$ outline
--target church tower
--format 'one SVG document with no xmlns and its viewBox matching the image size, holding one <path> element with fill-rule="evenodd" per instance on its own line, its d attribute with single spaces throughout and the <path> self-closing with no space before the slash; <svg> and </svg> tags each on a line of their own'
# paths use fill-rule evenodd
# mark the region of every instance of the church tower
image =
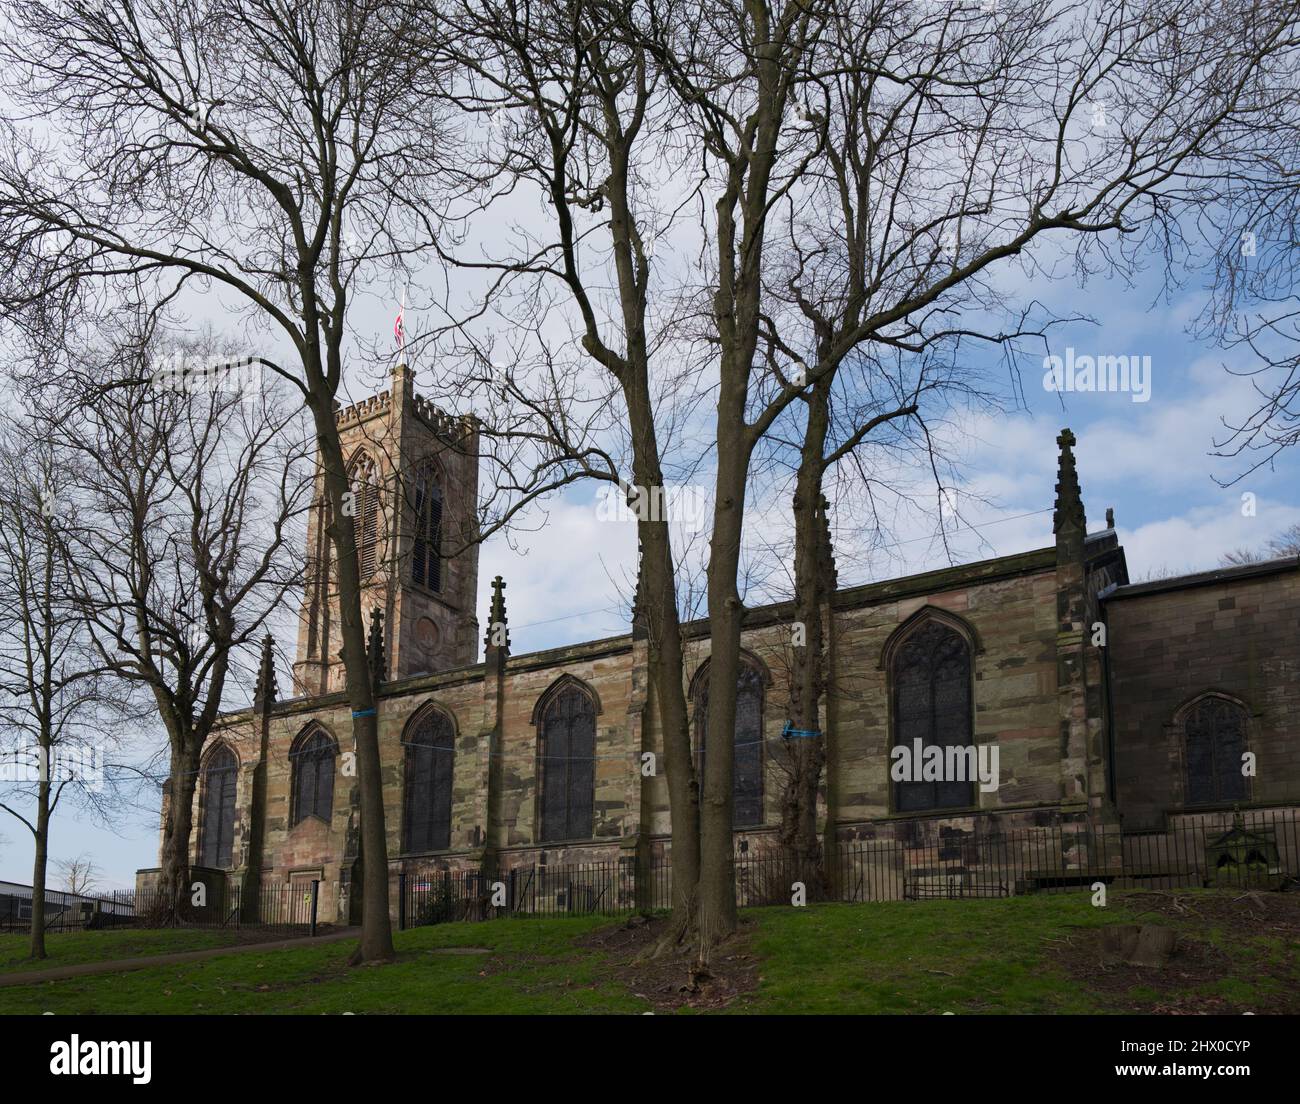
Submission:
<svg viewBox="0 0 1300 1104">
<path fill-rule="evenodd" d="M 368 624 L 375 609 L 382 610 L 388 681 L 470 665 L 478 658 L 478 621 L 475 613 L 477 580 L 478 423 L 472 414 L 453 419 L 414 391 L 411 369 L 399 364 L 393 372 L 388 390 L 335 412 L 347 469 L 361 564 L 363 619 Z M 308 530 L 307 585 L 301 609 L 297 653 L 293 671 L 296 695 L 317 695 L 341 690 L 344 686 L 338 594 L 333 549 L 327 531 L 329 512 L 322 471 L 318 471 Z"/>
</svg>

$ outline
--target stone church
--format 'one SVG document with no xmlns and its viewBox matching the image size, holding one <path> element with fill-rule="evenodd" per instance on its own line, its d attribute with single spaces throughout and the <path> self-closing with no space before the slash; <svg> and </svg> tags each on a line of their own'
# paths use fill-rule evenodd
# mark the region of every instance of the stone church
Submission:
<svg viewBox="0 0 1300 1104">
<path fill-rule="evenodd" d="M 1158 835 L 1181 823 L 1228 824 L 1234 807 L 1280 810 L 1293 821 L 1300 790 L 1300 560 L 1292 558 L 1133 585 L 1109 510 L 1105 528 L 1088 532 L 1073 452 L 1074 436 L 1061 432 L 1052 546 L 955 567 L 835 590 L 822 613 L 828 630 L 827 760 L 819 817 L 828 847 L 867 839 L 921 847 L 936 840 L 1003 838 L 1018 831 L 1107 824 L 1126 836 Z M 449 870 L 505 873 L 524 866 L 600 863 L 648 874 L 670 860 L 667 786 L 661 771 L 644 771 L 645 754 L 662 752 L 654 703 L 647 691 L 647 640 L 636 614 L 622 635 L 526 654 L 511 652 L 505 583 L 499 577 L 480 595 L 475 536 L 478 436 L 474 418 L 450 418 L 414 392 L 411 373 L 399 366 L 388 390 L 336 413 L 351 471 L 371 639 L 392 879 Z M 253 708 L 223 715 L 204 757 L 196 799 L 192 859 L 198 869 L 238 884 L 322 882 L 322 919 L 355 918 L 358 832 L 355 780 L 344 768 L 351 746 L 323 487 L 317 484 L 291 697 L 278 697 L 268 641 Z M 735 738 L 735 815 L 738 852 L 753 854 L 773 845 L 783 778 L 791 610 L 780 603 L 747 611 Z M 991 789 L 969 781 L 894 780 L 890 749 L 918 740 L 923 746 L 997 746 L 998 778 Z M 709 683 L 707 623 L 686 624 L 689 690 L 697 741 Z M 1259 766 L 1250 777 L 1240 767 L 1247 751 Z"/>
</svg>

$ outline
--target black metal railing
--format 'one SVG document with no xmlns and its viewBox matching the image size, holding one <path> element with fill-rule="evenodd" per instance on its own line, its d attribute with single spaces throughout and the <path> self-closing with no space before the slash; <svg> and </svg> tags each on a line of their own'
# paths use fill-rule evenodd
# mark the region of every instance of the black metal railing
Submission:
<svg viewBox="0 0 1300 1104">
<path fill-rule="evenodd" d="M 1003 832 L 995 814 L 966 820 L 969 830 L 938 819 L 887 822 L 858 830 L 897 833 L 898 837 L 842 841 L 819 862 L 802 861 L 756 837 L 734 859 L 735 892 L 739 906 L 786 905 L 822 900 L 846 902 L 1007 897 L 1031 893 L 1076 892 L 1096 885 L 1163 890 L 1200 887 L 1279 889 L 1300 885 L 1300 808 L 1175 814 L 1161 830 L 1125 832 L 1110 824 L 1069 823 Z M 396 920 L 400 928 L 462 920 L 573 915 L 623 915 L 672 907 L 672 864 L 664 858 L 642 865 L 622 859 L 588 864 L 503 865 L 496 873 L 473 870 L 409 870 L 396 876 Z M 214 878 L 176 908 L 157 890 L 111 893 L 92 898 L 50 892 L 45 905 L 47 932 L 125 927 L 237 928 L 286 934 L 310 934 L 348 915 L 345 886 L 320 880 L 266 881 L 248 887 L 233 879 Z M 12 885 L 0 893 L 0 931 L 28 931 L 31 923 L 31 897 Z"/>
<path fill-rule="evenodd" d="M 962 830 L 938 820 L 888 824 L 905 837 L 842 842 L 820 862 L 804 861 L 755 840 L 750 851 L 735 855 L 733 872 L 738 906 L 788 905 L 815 901 L 864 902 L 899 900 L 999 898 L 1033 893 L 1076 892 L 1100 884 L 1122 888 L 1169 889 L 1207 887 L 1279 889 L 1300 883 L 1300 809 L 1178 814 L 1167 828 L 1144 833 L 1124 832 L 1112 824 L 1067 823 L 1003 833 L 994 817 L 979 817 L 973 830 Z M 399 875 L 399 927 L 454 920 L 580 914 L 617 915 L 672 907 L 671 863 L 660 859 L 641 868 L 626 860 L 601 864 L 515 866 L 494 874 L 449 870 Z"/>
<path fill-rule="evenodd" d="M 338 885 L 317 880 L 292 882 L 266 881 L 249 888 L 230 878 L 202 882 L 202 892 L 192 890 L 177 903 L 161 890 L 115 891 L 92 898 L 63 899 L 71 895 L 46 895 L 45 930 L 51 932 L 137 928 L 247 929 L 285 935 L 313 935 L 337 915 Z M 30 931 L 33 898 L 16 886 L 0 898 L 0 930 L 10 932 Z"/>
<path fill-rule="evenodd" d="M 398 919 L 400 928 L 457 920 L 482 919 L 492 916 L 620 915 L 634 911 L 639 907 L 657 908 L 652 901 L 638 907 L 636 868 L 624 860 L 600 863 L 552 866 L 541 864 L 513 867 L 494 875 L 470 870 L 446 870 L 417 874 L 402 873 L 398 879 Z"/>
</svg>

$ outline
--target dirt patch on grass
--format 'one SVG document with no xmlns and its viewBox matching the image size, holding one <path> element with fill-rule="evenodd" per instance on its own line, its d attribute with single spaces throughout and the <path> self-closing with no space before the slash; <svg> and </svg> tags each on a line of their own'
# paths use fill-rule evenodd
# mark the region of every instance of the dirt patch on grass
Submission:
<svg viewBox="0 0 1300 1104">
<path fill-rule="evenodd" d="M 683 1008 L 710 1010 L 726 1007 L 741 995 L 756 989 L 760 980 L 760 964 L 751 947 L 752 922 L 741 921 L 739 930 L 714 950 L 706 976 L 694 976 L 690 956 L 669 954 L 653 959 L 645 957 L 665 933 L 669 918 L 633 916 L 624 924 L 592 933 L 577 941 L 577 945 L 599 950 L 606 955 L 605 968 L 635 995 L 652 1003 L 656 1011 L 670 1012 Z"/>
<path fill-rule="evenodd" d="M 1104 962 L 1099 928 L 1078 929 L 1065 939 L 1049 942 L 1049 956 L 1112 1011 L 1179 1014 L 1300 1013 L 1300 955 L 1300 893 L 1221 893 L 1133 892 L 1125 895 L 1114 921 L 1169 925 L 1177 932 L 1176 948 L 1165 967 L 1151 968 Z"/>
</svg>

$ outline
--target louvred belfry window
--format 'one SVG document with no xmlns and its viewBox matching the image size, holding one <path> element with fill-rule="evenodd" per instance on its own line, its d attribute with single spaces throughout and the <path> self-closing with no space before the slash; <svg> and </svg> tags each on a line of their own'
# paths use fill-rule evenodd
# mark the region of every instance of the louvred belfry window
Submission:
<svg viewBox="0 0 1300 1104">
<path fill-rule="evenodd" d="M 923 753 L 927 747 L 966 747 L 972 743 L 971 664 L 970 646 L 960 633 L 932 618 L 908 637 L 894 655 L 892 665 L 894 746 L 905 746 L 911 755 L 919 738 Z M 912 757 L 913 780 L 895 782 L 895 810 L 901 812 L 969 807 L 975 803 L 974 780 L 946 779 L 930 781 L 915 780 L 924 762 Z"/>
<path fill-rule="evenodd" d="M 231 868 L 236 799 L 237 759 L 228 748 L 220 747 L 210 755 L 204 768 L 202 780 L 202 815 L 200 855 L 200 865 L 220 869 Z"/>
<path fill-rule="evenodd" d="M 425 465 L 417 472 L 414 491 L 415 537 L 413 547 L 412 580 L 435 591 L 441 591 L 441 541 L 443 498 L 432 465 Z"/>
<path fill-rule="evenodd" d="M 742 661 L 737 683 L 737 692 L 733 758 L 733 826 L 737 828 L 751 827 L 763 824 L 763 682 L 761 673 L 751 664 Z M 696 692 L 695 713 L 700 776 L 702 779 L 705 761 L 709 695 L 707 670 Z"/>
<path fill-rule="evenodd" d="M 1242 771 L 1246 742 L 1247 713 L 1241 704 L 1211 694 L 1192 704 L 1184 714 L 1183 720 L 1187 777 L 1186 804 L 1225 803 L 1249 798 L 1248 780 Z"/>
<path fill-rule="evenodd" d="M 292 826 L 310 816 L 315 816 L 328 823 L 331 817 L 336 750 L 335 741 L 321 729 L 314 729 L 300 737 L 290 755 L 293 784 L 292 789 Z"/>
<path fill-rule="evenodd" d="M 377 467 L 369 457 L 363 456 L 354 461 L 349 480 L 349 487 L 354 497 L 353 517 L 361 577 L 365 578 L 373 574 L 378 564 L 380 505 Z"/>
<path fill-rule="evenodd" d="M 593 830 L 596 713 L 593 699 L 578 686 L 568 685 L 559 690 L 546 705 L 540 718 L 539 763 L 541 778 L 540 816 L 542 841 L 576 840 L 590 838 Z"/>
<path fill-rule="evenodd" d="M 404 838 L 407 852 L 443 850 L 450 847 L 454 754 L 454 728 L 450 717 L 439 710 L 430 710 L 420 718 L 405 746 L 405 781 Z"/>
</svg>

